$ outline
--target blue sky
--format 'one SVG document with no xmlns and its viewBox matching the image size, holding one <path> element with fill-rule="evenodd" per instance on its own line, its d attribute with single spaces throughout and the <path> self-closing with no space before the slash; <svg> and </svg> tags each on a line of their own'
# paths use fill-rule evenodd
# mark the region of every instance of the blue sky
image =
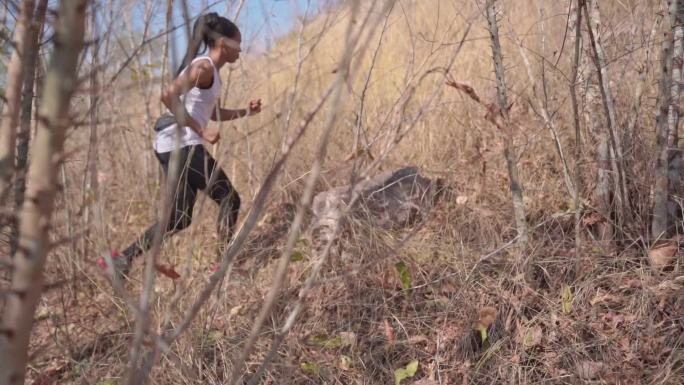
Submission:
<svg viewBox="0 0 684 385">
<path fill-rule="evenodd" d="M 309 15 L 316 13 L 317 7 L 322 1 L 318 0 L 245 0 L 238 19 L 237 23 L 243 35 L 243 50 L 260 50 L 269 48 L 273 40 L 287 32 L 298 24 L 297 17 L 303 15 L 309 2 Z M 209 9 L 234 20 L 236 4 L 240 1 L 222 1 Z M 206 5 L 215 2 L 211 0 L 188 0 L 189 11 L 194 18 Z M 184 52 L 187 44 L 185 30 L 178 30 L 175 36 L 179 53 Z M 175 21 L 182 22 L 182 12 L 179 5 L 175 11 Z M 230 9 L 228 3 L 232 3 Z"/>
</svg>

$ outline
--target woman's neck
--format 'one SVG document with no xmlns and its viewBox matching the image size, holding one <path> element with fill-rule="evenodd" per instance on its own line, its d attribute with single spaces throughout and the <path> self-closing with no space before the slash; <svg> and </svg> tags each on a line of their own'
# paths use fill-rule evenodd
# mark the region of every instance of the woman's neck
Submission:
<svg viewBox="0 0 684 385">
<path fill-rule="evenodd" d="M 225 63 L 225 61 L 221 59 L 221 53 L 219 49 L 210 49 L 207 55 L 211 58 L 213 62 L 217 69 L 218 71 Z"/>
</svg>

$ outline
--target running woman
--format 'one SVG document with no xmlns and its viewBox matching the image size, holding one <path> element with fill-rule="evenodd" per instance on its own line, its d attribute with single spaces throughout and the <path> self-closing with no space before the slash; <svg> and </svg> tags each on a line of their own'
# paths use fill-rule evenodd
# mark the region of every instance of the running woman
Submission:
<svg viewBox="0 0 684 385">
<path fill-rule="evenodd" d="M 218 109 L 221 86 L 219 71 L 226 63 L 234 63 L 240 57 L 241 33 L 234 23 L 214 12 L 199 16 L 193 27 L 193 35 L 183 62 L 174 81 L 166 89 L 160 99 L 169 110 L 158 119 L 155 125 L 156 137 L 153 148 L 167 178 L 172 152 L 179 141 L 180 169 L 177 180 L 172 184 L 176 187 L 168 224 L 164 230 L 164 236 L 169 236 L 188 227 L 191 222 L 194 204 L 199 190 L 204 191 L 219 207 L 217 229 L 221 253 L 230 240 L 237 221 L 240 205 L 240 198 L 227 176 L 204 146 L 204 141 L 214 145 L 221 136 L 216 125 L 208 125 L 209 121 L 228 121 L 261 112 L 261 99 L 252 100 L 246 109 Z M 150 248 L 155 235 L 159 230 L 160 223 L 154 223 L 134 242 L 120 253 L 112 252 L 111 257 L 113 272 L 119 276 L 127 275 L 133 259 Z M 100 257 L 96 263 L 104 269 L 108 268 L 106 258 Z M 207 55 L 197 56 L 202 43 L 207 47 Z M 175 137 L 180 130 L 180 138 Z"/>
</svg>

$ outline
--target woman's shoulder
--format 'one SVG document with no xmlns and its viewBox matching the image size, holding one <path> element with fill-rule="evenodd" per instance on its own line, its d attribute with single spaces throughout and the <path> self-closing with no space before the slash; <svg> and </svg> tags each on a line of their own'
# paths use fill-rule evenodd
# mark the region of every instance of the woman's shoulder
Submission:
<svg viewBox="0 0 684 385">
<path fill-rule="evenodd" d="M 193 80 L 193 82 L 201 86 L 207 85 L 211 85 L 213 80 L 214 72 L 214 68 L 210 60 L 194 60 L 190 65 L 188 69 L 188 73 L 189 77 Z"/>
</svg>

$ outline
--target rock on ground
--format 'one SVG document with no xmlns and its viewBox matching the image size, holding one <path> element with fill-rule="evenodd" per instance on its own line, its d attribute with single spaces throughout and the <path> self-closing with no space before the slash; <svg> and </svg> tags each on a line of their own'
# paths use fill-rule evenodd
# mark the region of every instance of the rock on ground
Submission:
<svg viewBox="0 0 684 385">
<path fill-rule="evenodd" d="M 374 226 L 389 230 L 405 228 L 425 218 L 438 197 L 441 189 L 441 181 L 427 178 L 419 175 L 417 167 L 406 167 L 395 170 L 385 172 L 358 182 L 354 186 L 348 185 L 336 187 L 318 194 L 314 198 L 312 208 L 314 216 L 311 230 L 314 243 L 319 244 L 330 241 L 333 236 L 335 224 L 338 220 L 342 220 L 341 225 L 347 224 L 350 219 L 366 221 Z M 358 196 L 347 217 L 342 218 L 348 205 L 357 194 Z"/>
</svg>

